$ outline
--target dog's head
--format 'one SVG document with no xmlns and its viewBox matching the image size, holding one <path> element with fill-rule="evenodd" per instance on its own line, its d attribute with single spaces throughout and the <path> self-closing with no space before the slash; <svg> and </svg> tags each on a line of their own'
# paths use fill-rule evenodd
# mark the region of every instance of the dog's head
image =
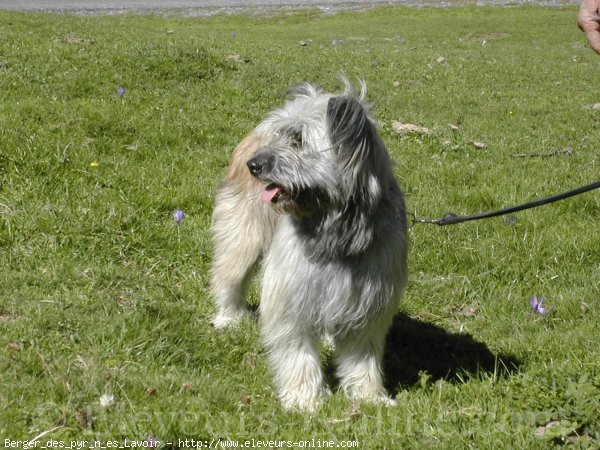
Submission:
<svg viewBox="0 0 600 450">
<path fill-rule="evenodd" d="M 341 95 L 330 94 L 312 85 L 304 84 L 295 88 L 293 95 L 282 108 L 274 111 L 258 126 L 257 131 L 266 137 L 268 144 L 259 149 L 246 164 L 251 174 L 266 183 L 261 200 L 268 202 L 280 211 L 303 217 L 335 208 L 342 210 L 352 207 L 376 204 L 391 175 L 391 165 L 385 148 L 377 132 L 376 126 L 361 98 L 354 95 L 350 87 Z"/>
</svg>

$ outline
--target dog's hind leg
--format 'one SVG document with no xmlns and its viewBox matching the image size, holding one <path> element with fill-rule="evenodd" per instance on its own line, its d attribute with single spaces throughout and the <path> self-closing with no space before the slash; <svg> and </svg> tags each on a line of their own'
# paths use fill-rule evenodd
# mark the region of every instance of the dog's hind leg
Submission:
<svg viewBox="0 0 600 450">
<path fill-rule="evenodd" d="M 236 323 L 249 312 L 245 298 L 252 276 L 253 269 L 260 256 L 262 249 L 261 237 L 258 230 L 253 230 L 252 219 L 240 211 L 244 211 L 244 206 L 236 205 L 237 200 L 229 199 L 216 204 L 214 215 L 214 260 L 211 272 L 211 287 L 217 311 L 212 322 L 216 328 L 223 328 Z"/>
<path fill-rule="evenodd" d="M 349 398 L 353 399 L 380 402 L 390 406 L 395 406 L 396 402 L 389 397 L 383 385 L 382 372 L 382 360 L 386 335 L 389 327 L 388 319 L 371 323 L 364 329 L 352 332 L 336 340 L 335 357 L 337 368 L 337 374 L 340 380 L 340 386 Z"/>
<path fill-rule="evenodd" d="M 226 179 L 217 196 L 213 216 L 214 261 L 211 270 L 211 290 L 218 310 L 212 321 L 216 328 L 223 328 L 236 323 L 249 312 L 245 298 L 252 276 L 253 270 L 264 250 L 270 243 L 275 221 L 274 213 L 260 201 L 260 193 L 263 188 L 250 174 L 245 163 L 254 153 L 261 141 L 253 135 L 249 135 L 236 149 Z"/>
</svg>

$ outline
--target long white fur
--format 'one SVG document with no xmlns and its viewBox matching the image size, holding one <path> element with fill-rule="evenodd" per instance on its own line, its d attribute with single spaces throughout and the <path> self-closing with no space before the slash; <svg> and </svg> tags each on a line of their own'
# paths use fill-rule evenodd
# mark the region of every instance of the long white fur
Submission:
<svg viewBox="0 0 600 450">
<path fill-rule="evenodd" d="M 229 174 L 218 195 L 213 218 L 215 253 L 211 284 L 217 307 L 214 323 L 218 329 L 237 323 L 248 311 L 244 298 L 253 269 L 263 256 L 260 314 L 262 334 L 279 396 L 284 407 L 313 411 L 328 392 L 319 355 L 319 345 L 324 336 L 331 336 L 335 344 L 334 359 L 341 389 L 351 398 L 394 403 L 384 389 L 381 364 L 385 340 L 406 282 L 407 268 L 406 220 L 403 197 L 393 174 L 391 161 L 362 97 L 355 97 L 349 84 L 343 94 L 335 96 L 308 83 L 295 88 L 291 99 L 270 114 L 249 136 L 256 144 L 238 146 Z M 284 207 L 260 202 L 261 191 L 271 182 L 285 189 L 293 199 Z M 253 177 L 238 167 L 259 156 L 266 166 Z"/>
</svg>

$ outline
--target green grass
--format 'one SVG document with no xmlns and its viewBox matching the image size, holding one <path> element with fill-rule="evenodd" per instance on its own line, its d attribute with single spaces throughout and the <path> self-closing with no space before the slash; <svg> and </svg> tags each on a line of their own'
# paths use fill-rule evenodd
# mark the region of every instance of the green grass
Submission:
<svg viewBox="0 0 600 450">
<path fill-rule="evenodd" d="M 353 404 L 337 391 L 314 416 L 283 412 L 276 400 L 255 321 L 245 321 L 237 331 L 218 333 L 209 325 L 213 310 L 206 280 L 211 257 L 209 225 L 215 193 L 235 144 L 272 108 L 279 105 L 286 89 L 297 81 L 313 81 L 332 91 L 342 88 L 340 74 L 367 81 L 374 110 L 411 209 L 421 217 L 482 211 L 516 204 L 597 180 L 599 171 L 600 112 L 588 107 L 600 100 L 597 77 L 600 60 L 587 47 L 575 24 L 576 9 L 464 7 L 447 9 L 382 8 L 330 16 L 308 11 L 261 17 L 168 18 L 149 16 L 77 17 L 65 15 L 0 13 L 0 439 L 30 439 L 50 430 L 40 441 L 211 438 L 359 440 L 359 448 L 546 448 L 564 443 L 575 448 L 600 447 L 600 266 L 600 195 L 593 193 L 519 214 L 516 224 L 499 219 L 447 227 L 417 226 L 411 230 L 410 284 L 389 341 L 385 375 L 400 406 L 393 409 Z M 430 135 L 396 135 L 391 126 L 393 119 L 431 128 Z M 550 311 L 546 317 L 532 315 L 527 299 L 542 294 Z M 538 154 L 573 147 L 573 155 L 522 158 L 514 154 Z M 544 438 L 536 437 L 536 430 L 556 420 L 561 423 Z M 188 215 L 178 228 L 170 214 L 178 207 Z M 100 396 L 114 395 L 114 405 L 102 408 Z"/>
</svg>

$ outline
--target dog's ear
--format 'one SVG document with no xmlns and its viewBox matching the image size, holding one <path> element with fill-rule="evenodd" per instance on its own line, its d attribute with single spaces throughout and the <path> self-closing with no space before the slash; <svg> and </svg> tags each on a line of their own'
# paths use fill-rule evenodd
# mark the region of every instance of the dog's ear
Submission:
<svg viewBox="0 0 600 450">
<path fill-rule="evenodd" d="M 393 183 L 393 175 L 390 168 L 391 164 L 383 143 L 379 137 L 375 123 L 371 118 L 368 110 L 359 99 L 352 95 L 345 95 L 329 98 L 327 110 L 327 125 L 329 129 L 331 144 L 341 167 L 341 182 L 346 184 L 346 192 L 351 192 L 356 205 L 359 200 L 363 210 L 371 211 L 375 206 L 381 197 L 383 189 Z"/>
<path fill-rule="evenodd" d="M 356 98 L 351 95 L 334 96 L 328 101 L 327 114 L 327 124 L 329 129 L 330 137 L 333 146 L 338 149 L 341 153 L 345 151 L 353 153 L 357 151 L 361 153 L 367 150 L 373 139 L 374 133 L 374 129 L 365 106 Z M 357 155 L 348 155 L 353 158 Z"/>
</svg>

